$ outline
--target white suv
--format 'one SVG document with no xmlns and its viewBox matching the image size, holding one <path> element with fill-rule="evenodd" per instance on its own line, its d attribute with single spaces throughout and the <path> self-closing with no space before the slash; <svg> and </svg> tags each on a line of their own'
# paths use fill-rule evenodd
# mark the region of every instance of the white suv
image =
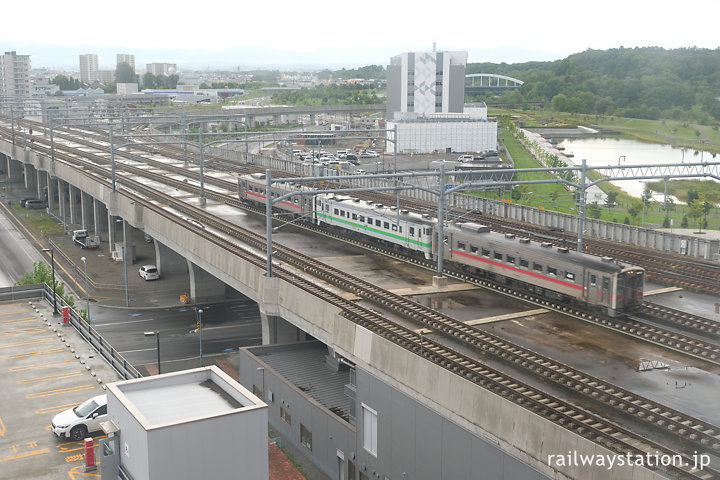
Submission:
<svg viewBox="0 0 720 480">
<path fill-rule="evenodd" d="M 54 434 L 61 438 L 69 438 L 75 441 L 80 441 L 87 437 L 88 433 L 98 431 L 102 429 L 100 423 L 107 420 L 107 399 L 106 395 L 99 395 L 88 400 L 76 407 L 64 411 L 56 415 L 52 420 L 51 429 Z"/>
</svg>

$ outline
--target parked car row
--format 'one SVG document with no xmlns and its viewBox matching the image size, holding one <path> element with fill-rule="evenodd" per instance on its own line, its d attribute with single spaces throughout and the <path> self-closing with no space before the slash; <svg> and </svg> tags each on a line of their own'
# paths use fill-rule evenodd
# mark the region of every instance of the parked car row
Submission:
<svg viewBox="0 0 720 480">
<path fill-rule="evenodd" d="M 380 154 L 372 150 L 365 150 L 359 153 L 356 153 L 352 150 L 339 150 L 334 153 L 325 151 L 311 152 L 310 153 L 299 150 L 293 150 L 293 155 L 301 160 L 309 162 L 320 162 L 345 161 L 355 165 L 359 165 L 359 158 L 376 158 L 380 156 Z"/>
</svg>

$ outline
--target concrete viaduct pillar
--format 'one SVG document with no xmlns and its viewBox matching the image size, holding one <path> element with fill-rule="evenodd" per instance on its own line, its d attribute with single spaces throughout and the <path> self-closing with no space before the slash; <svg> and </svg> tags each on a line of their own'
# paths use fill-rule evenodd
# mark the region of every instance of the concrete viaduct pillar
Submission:
<svg viewBox="0 0 720 480">
<path fill-rule="evenodd" d="M 108 238 L 109 254 L 111 255 L 114 250 L 115 246 L 115 217 L 108 211 L 107 215 L 108 233 Z"/>
<path fill-rule="evenodd" d="M 83 229 L 90 231 L 90 226 L 89 228 L 90 221 L 89 216 L 91 212 L 89 207 L 90 207 L 92 201 L 92 197 L 83 191 L 80 191 L 80 202 L 81 224 Z"/>
<path fill-rule="evenodd" d="M 25 188 L 31 190 L 37 188 L 37 172 L 32 164 L 27 163 L 23 165 L 24 173 L 25 184 Z"/>
<path fill-rule="evenodd" d="M 45 189 L 48 185 L 49 180 L 48 176 L 45 172 L 37 171 L 37 197 L 41 199 L 49 200 L 45 198 Z"/>
<path fill-rule="evenodd" d="M 79 223 L 78 221 L 76 197 L 78 190 L 78 188 L 71 184 L 68 184 L 68 194 L 69 192 L 68 201 L 68 205 L 70 220 L 70 224 L 73 226 Z"/>
<path fill-rule="evenodd" d="M 62 221 L 63 229 L 67 233 L 67 210 L 66 201 L 67 183 L 62 180 L 58 178 L 57 180 L 58 190 L 58 194 L 59 216 Z"/>
<path fill-rule="evenodd" d="M 262 334 L 262 345 L 275 344 L 294 343 L 301 342 L 306 340 L 307 334 L 299 328 L 284 319 L 280 316 L 267 313 L 263 310 L 262 304 L 259 304 L 260 310 Z"/>
<path fill-rule="evenodd" d="M 47 181 L 46 179 L 48 190 L 48 200 L 47 198 L 49 212 L 52 212 L 55 208 L 57 203 L 58 195 L 57 183 L 57 179 L 51 176 L 50 173 L 47 173 Z"/>
<path fill-rule="evenodd" d="M 23 178 L 24 172 L 23 166 L 21 162 L 12 159 L 11 156 L 6 156 L 7 162 L 8 181 L 19 181 Z"/>
<path fill-rule="evenodd" d="M 209 273 L 199 267 L 188 260 L 187 261 L 190 279 L 190 297 L 193 303 L 204 302 L 210 302 L 222 300 L 226 297 L 226 284 Z"/>
<path fill-rule="evenodd" d="M 100 242 L 102 239 L 103 228 L 102 227 L 103 223 L 101 220 L 103 217 L 104 206 L 101 202 L 91 197 L 93 208 L 93 212 L 94 232 Z"/>
</svg>

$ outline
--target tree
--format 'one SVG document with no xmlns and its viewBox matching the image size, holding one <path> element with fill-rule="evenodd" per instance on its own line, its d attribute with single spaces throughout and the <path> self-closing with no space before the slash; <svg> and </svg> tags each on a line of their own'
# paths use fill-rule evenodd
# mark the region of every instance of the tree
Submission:
<svg viewBox="0 0 720 480">
<path fill-rule="evenodd" d="M 602 213 L 602 209 L 598 204 L 597 202 L 594 202 L 589 205 L 588 206 L 587 215 L 591 217 L 591 218 L 598 219 L 601 217 Z"/>
<path fill-rule="evenodd" d="M 151 89 L 156 88 L 156 79 L 155 75 L 150 72 L 146 72 L 143 76 L 143 82 L 142 80 L 143 88 L 146 89 Z"/>
<path fill-rule="evenodd" d="M 616 204 L 617 200 L 618 192 L 614 191 L 615 190 L 610 190 L 607 194 L 606 202 L 606 207 L 611 208 L 613 208 Z"/>
<path fill-rule="evenodd" d="M 115 77 L 117 83 L 133 83 L 137 82 L 137 77 L 133 67 L 129 63 L 125 62 L 121 62 L 116 66 Z"/>
<path fill-rule="evenodd" d="M 26 272 L 14 285 L 46 284 L 52 286 L 52 268 L 43 262 L 33 262 L 34 267 L 32 272 Z M 56 279 L 55 290 L 56 294 L 65 301 L 65 303 L 71 307 L 74 307 L 74 297 L 70 296 L 65 296 L 64 289 L 65 286 L 63 282 L 58 282 Z"/>
<path fill-rule="evenodd" d="M 51 83 L 56 84 L 62 90 L 76 90 L 80 88 L 80 81 L 71 77 L 67 77 L 63 75 L 57 75 L 52 81 Z"/>
<path fill-rule="evenodd" d="M 630 204 L 628 207 L 628 212 L 633 219 L 633 223 L 636 219 L 637 215 L 641 213 L 643 208 L 643 204 L 641 200 L 636 199 L 632 199 Z"/>
<path fill-rule="evenodd" d="M 687 192 L 687 196 L 686 201 L 688 206 L 692 208 L 692 204 L 699 198 L 699 192 L 693 189 L 689 189 Z"/>
<path fill-rule="evenodd" d="M 711 205 L 705 201 L 704 195 L 699 195 L 690 205 L 690 209 L 687 214 L 690 218 L 697 220 L 702 216 L 703 220 L 698 222 L 699 230 L 700 232 L 707 224 L 707 215 L 711 209 Z"/>
</svg>

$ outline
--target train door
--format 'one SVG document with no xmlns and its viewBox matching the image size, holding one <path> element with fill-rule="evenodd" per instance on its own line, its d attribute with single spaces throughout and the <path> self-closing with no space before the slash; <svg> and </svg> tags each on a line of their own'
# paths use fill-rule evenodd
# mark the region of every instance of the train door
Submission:
<svg viewBox="0 0 720 480">
<path fill-rule="evenodd" d="M 238 196 L 240 200 L 246 199 L 247 197 L 247 182 L 243 179 L 239 178 L 238 181 Z"/>
<path fill-rule="evenodd" d="M 611 305 L 611 277 L 602 276 L 601 278 L 600 303 L 603 305 Z"/>
<path fill-rule="evenodd" d="M 634 311 L 638 310 L 642 307 L 644 280 L 644 271 L 640 270 L 628 270 L 618 275 L 618 293 L 622 292 L 624 297 L 622 306 L 618 301 L 618 309 L 625 311 Z"/>
<path fill-rule="evenodd" d="M 597 287 L 597 280 L 596 275 L 590 272 L 585 271 L 584 277 L 583 290 L 582 297 L 585 302 L 592 303 L 597 295 L 596 293 Z"/>
</svg>

